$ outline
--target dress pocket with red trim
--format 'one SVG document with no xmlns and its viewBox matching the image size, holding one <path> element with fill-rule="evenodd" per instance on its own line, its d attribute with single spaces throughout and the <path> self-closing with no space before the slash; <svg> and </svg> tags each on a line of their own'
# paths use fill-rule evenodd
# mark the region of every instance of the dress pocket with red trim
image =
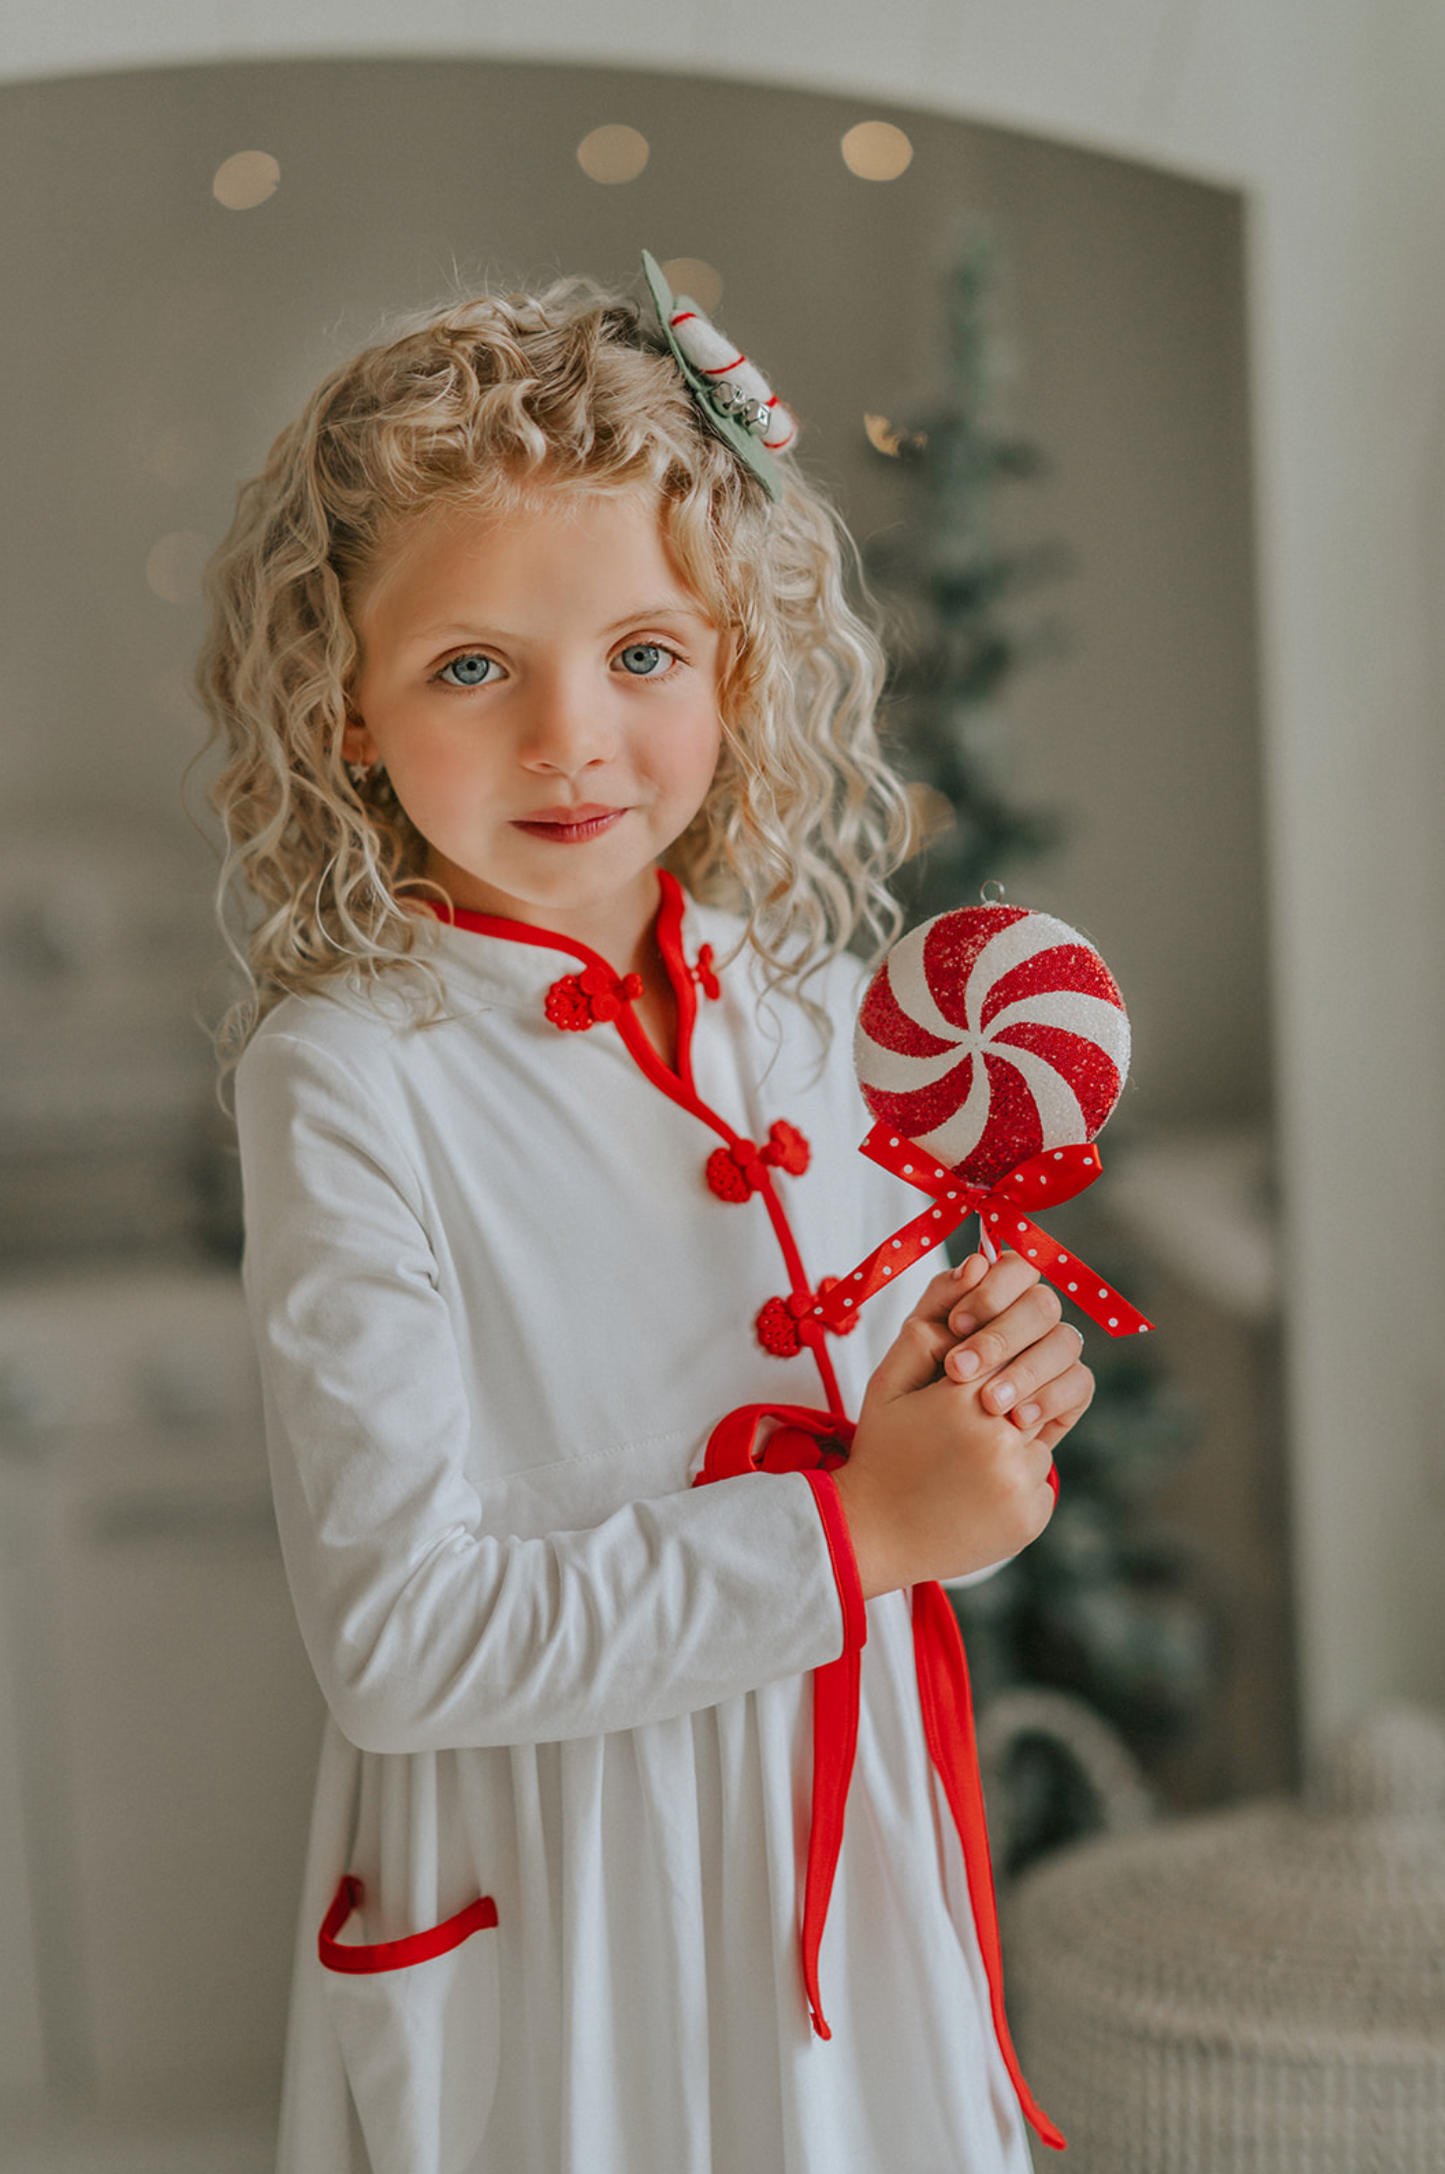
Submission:
<svg viewBox="0 0 1445 2174">
<path fill-rule="evenodd" d="M 366 1944 L 341 1942 L 339 1932 L 365 1899 L 361 1881 L 344 1875 L 319 1933 L 318 1946 L 327 2000 L 374 2174 L 470 2174 L 483 2141 L 496 2091 L 500 2049 L 500 2001 L 495 1902 L 484 1896 L 434 1927 L 399 1940 Z"/>
</svg>

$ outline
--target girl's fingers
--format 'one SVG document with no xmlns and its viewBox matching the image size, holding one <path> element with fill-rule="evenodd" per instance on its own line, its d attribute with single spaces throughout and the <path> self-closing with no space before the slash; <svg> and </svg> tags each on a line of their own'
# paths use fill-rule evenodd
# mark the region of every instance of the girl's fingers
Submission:
<svg viewBox="0 0 1445 2174">
<path fill-rule="evenodd" d="M 901 1395 L 931 1383 L 957 1340 L 949 1326 L 949 1311 L 957 1299 L 961 1280 L 971 1263 L 964 1263 L 963 1270 L 948 1269 L 933 1277 L 878 1370 L 886 1395 Z"/>
<path fill-rule="evenodd" d="M 956 1272 L 955 1303 L 948 1317 L 955 1336 L 962 1340 L 1007 1310 L 1023 1293 L 1039 1282 L 1039 1271 L 1015 1252 L 1005 1249 L 993 1265 L 979 1252 L 969 1257 Z"/>
<path fill-rule="evenodd" d="M 1055 1414 L 1045 1418 L 1036 1430 L 1031 1430 L 1031 1438 L 1051 1452 L 1059 1442 L 1086 1412 L 1093 1397 L 1094 1387 L 1093 1377 L 1086 1368 L 1080 1370 L 1086 1377 L 1086 1385 L 1077 1392 L 1077 1399 Z"/>
<path fill-rule="evenodd" d="M 1091 1372 L 1078 1359 L 1038 1387 L 1020 1393 L 1010 1407 L 1009 1416 L 1021 1431 L 1030 1433 L 1061 1422 L 1060 1432 L 1072 1425 L 1087 1409 L 1092 1397 L 1094 1384 Z"/>
<path fill-rule="evenodd" d="M 950 1354 L 948 1370 L 955 1380 L 977 1384 L 1009 1367 L 1011 1379 L 1020 1387 L 1024 1381 L 1013 1362 L 1049 1336 L 1060 1321 L 1061 1302 L 1051 1286 L 1039 1282 L 1035 1270 L 1026 1270 L 1032 1280 L 1027 1289 L 985 1326 L 975 1330 Z M 1028 1376 L 1028 1386 L 1059 1369 L 1050 1363 L 1041 1374 Z M 1070 1360 L 1077 1355 L 1077 1343 L 1069 1352 Z"/>
<path fill-rule="evenodd" d="M 1082 1415 L 1082 1411 L 1075 1410 L 1045 1422 L 1034 1438 L 1051 1452 Z"/>
<path fill-rule="evenodd" d="M 1049 1392 L 1060 1377 L 1071 1373 L 1078 1366 L 1084 1342 L 1078 1330 L 1060 1322 L 997 1375 L 985 1382 L 980 1396 L 987 1409 L 1016 1416 L 1024 1426 L 1034 1425 L 1039 1416 L 1052 1416 L 1056 1406 Z M 1023 1411 L 1035 1406 L 1040 1407 L 1033 1417 L 1022 1418 Z"/>
<path fill-rule="evenodd" d="M 1057 1322 L 989 1376 L 976 1367 L 969 1373 L 970 1352 L 958 1348 L 945 1360 L 945 1371 L 957 1380 L 981 1382 L 981 1398 L 985 1408 L 998 1414 L 1011 1413 L 1017 1417 L 1025 1408 L 1037 1404 L 1043 1391 L 1077 1366 L 1084 1345 L 1081 1334 L 1069 1324 Z M 1033 1411 L 1021 1424 L 1034 1425 L 1041 1414 Z M 1051 1416 L 1056 1400 L 1051 1396 L 1045 1416 Z"/>
<path fill-rule="evenodd" d="M 974 1254 L 956 1267 L 946 1267 L 932 1277 L 914 1309 L 917 1315 L 942 1324 L 947 1323 L 954 1308 L 959 1306 L 965 1298 L 970 1305 L 974 1304 L 973 1293 L 981 1284 L 989 1266 L 980 1254 Z"/>
</svg>

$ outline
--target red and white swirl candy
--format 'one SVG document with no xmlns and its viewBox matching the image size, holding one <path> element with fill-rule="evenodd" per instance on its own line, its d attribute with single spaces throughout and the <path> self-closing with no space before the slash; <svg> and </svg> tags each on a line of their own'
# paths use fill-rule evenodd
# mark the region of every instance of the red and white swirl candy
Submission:
<svg viewBox="0 0 1445 2174">
<path fill-rule="evenodd" d="M 1046 913 L 995 903 L 944 913 L 910 932 L 891 951 L 865 995 L 855 1039 L 855 1062 L 864 1098 L 873 1115 L 972 1186 L 989 1187 L 1039 1152 L 1092 1142 L 1116 1104 L 1127 1075 L 1131 1035 L 1122 997 L 1100 955 L 1077 931 Z"/>
<path fill-rule="evenodd" d="M 667 320 L 673 337 L 701 378 L 707 381 L 709 396 L 722 413 L 731 414 L 775 455 L 789 449 L 797 435 L 797 422 L 791 411 L 773 392 L 759 370 L 687 297 L 679 297 Z"/>
</svg>

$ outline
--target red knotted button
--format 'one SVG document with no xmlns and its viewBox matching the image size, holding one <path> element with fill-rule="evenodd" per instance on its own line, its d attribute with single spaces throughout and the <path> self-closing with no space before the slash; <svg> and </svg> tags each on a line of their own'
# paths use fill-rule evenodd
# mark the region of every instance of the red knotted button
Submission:
<svg viewBox="0 0 1445 2174">
<path fill-rule="evenodd" d="M 642 994 L 643 984 L 640 976 L 634 973 L 615 978 L 607 968 L 589 965 L 580 973 L 562 977 L 549 988 L 545 1002 L 545 1014 L 550 1022 L 563 1031 L 586 1031 L 595 1024 L 617 1018 L 624 1003 L 633 1001 Z"/>
<path fill-rule="evenodd" d="M 856 1312 L 837 1324 L 817 1318 L 815 1311 L 818 1300 L 837 1285 L 839 1279 L 831 1276 L 821 1279 L 816 1293 L 802 1292 L 768 1298 L 754 1320 L 758 1341 L 771 1355 L 786 1358 L 796 1355 L 804 1346 L 817 1344 L 825 1332 L 840 1335 L 851 1334 L 859 1319 Z"/>
<path fill-rule="evenodd" d="M 705 1168 L 707 1186 L 719 1199 L 733 1203 L 745 1201 L 757 1187 L 758 1150 L 751 1141 L 739 1141 L 731 1147 L 718 1148 L 709 1156 Z"/>
<path fill-rule="evenodd" d="M 799 1129 L 780 1119 L 770 1127 L 768 1141 L 760 1150 L 752 1141 L 738 1140 L 730 1147 L 716 1149 L 708 1159 L 705 1174 L 709 1189 L 722 1200 L 736 1203 L 748 1199 L 762 1184 L 764 1164 L 776 1167 L 796 1176 L 805 1173 L 812 1157 L 809 1144 Z"/>
<path fill-rule="evenodd" d="M 714 954 L 712 945 L 704 943 L 699 949 L 695 965 L 689 969 L 691 977 L 708 1000 L 715 1001 L 721 997 L 721 984 L 714 966 Z"/>
<path fill-rule="evenodd" d="M 787 1121 L 779 1120 L 770 1127 L 769 1142 L 764 1152 L 764 1159 L 793 1175 L 803 1175 L 808 1168 L 811 1158 L 811 1147 L 804 1135 Z"/>
</svg>

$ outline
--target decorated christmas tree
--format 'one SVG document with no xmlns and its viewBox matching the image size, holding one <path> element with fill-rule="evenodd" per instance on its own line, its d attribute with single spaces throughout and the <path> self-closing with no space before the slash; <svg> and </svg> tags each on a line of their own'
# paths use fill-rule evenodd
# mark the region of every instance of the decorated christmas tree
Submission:
<svg viewBox="0 0 1445 2174">
<path fill-rule="evenodd" d="M 1010 799 L 1002 697 L 1012 673 L 1060 646 L 1057 629 L 1027 601 L 1043 580 L 1061 575 L 1069 561 L 1055 545 L 1011 550 L 999 544 L 999 494 L 1042 473 L 1038 450 L 995 424 L 994 247 L 981 232 L 960 253 L 947 279 L 943 392 L 901 424 L 870 415 L 868 437 L 880 454 L 894 461 L 906 510 L 898 542 L 869 562 L 876 587 L 897 604 L 906 635 L 889 692 L 889 714 L 919 817 L 921 843 L 899 886 L 911 921 L 976 902 L 985 882 L 1003 883 L 1060 835 L 1055 813 L 1021 809 Z M 954 1592 L 979 1705 L 1027 1684 L 1064 1688 L 1086 1699 L 1142 1755 L 1187 1733 L 1209 1690 L 1209 1628 L 1190 1592 L 1191 1563 L 1176 1547 L 1149 1532 L 1146 1503 L 1188 1441 L 1189 1420 L 1145 1343 L 1112 1344 L 1081 1319 L 1098 1385 L 1093 1407 L 1060 1447 L 1061 1498 L 1050 1528 L 1033 1547 L 988 1582 Z M 1073 1774 L 1042 1746 L 1024 1743 L 1005 1777 L 1012 1868 L 1088 1826 L 1093 1812 Z M 1095 1259 L 1102 1274 L 1139 1297 L 1139 1263 Z"/>
<path fill-rule="evenodd" d="M 873 556 L 870 569 L 880 589 L 901 602 L 904 628 L 887 697 L 902 766 L 912 782 L 923 843 L 899 881 L 911 918 L 924 918 L 977 898 L 981 886 L 1041 851 L 1060 834 L 1053 814 L 1016 808 L 1007 794 L 1007 739 L 999 702 L 1006 682 L 1019 665 L 1058 645 L 1058 628 L 1046 619 L 1023 623 L 1020 598 L 1067 566 L 1066 555 L 1053 545 L 1005 550 L 997 540 L 999 493 L 1041 472 L 1043 456 L 1027 441 L 993 426 L 994 372 L 990 312 L 992 246 L 980 233 L 957 258 L 946 285 L 946 368 L 943 392 L 900 428 L 879 415 L 867 418 L 869 442 L 900 465 L 900 484 L 911 502 L 901 544 L 885 543 Z"/>
</svg>

